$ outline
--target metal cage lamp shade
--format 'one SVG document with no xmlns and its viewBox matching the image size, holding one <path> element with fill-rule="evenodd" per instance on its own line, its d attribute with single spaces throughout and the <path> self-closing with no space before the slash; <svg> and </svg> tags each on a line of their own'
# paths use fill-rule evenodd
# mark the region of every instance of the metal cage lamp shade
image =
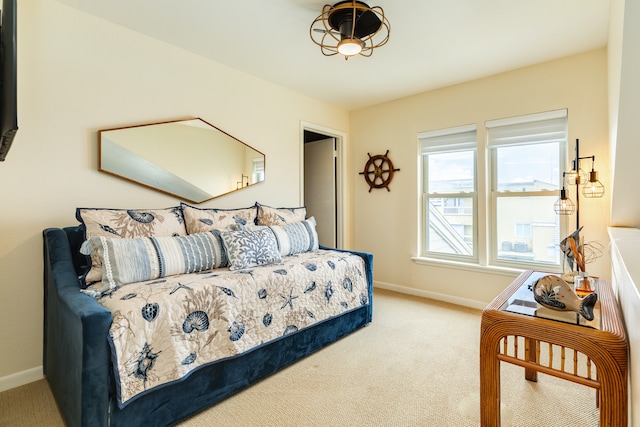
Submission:
<svg viewBox="0 0 640 427">
<path fill-rule="evenodd" d="M 561 215 L 571 215 L 576 212 L 576 207 L 574 203 L 567 196 L 564 186 L 561 191 L 560 198 L 555 202 L 554 207 L 556 214 Z"/>
<path fill-rule="evenodd" d="M 347 59 L 358 54 L 367 57 L 372 55 L 374 49 L 383 46 L 389 40 L 390 30 L 390 25 L 381 7 L 369 7 L 365 2 L 349 0 L 336 3 L 332 5 L 327 4 L 323 6 L 322 12 L 312 23 L 310 29 L 310 36 L 313 42 L 319 46 L 323 55 L 330 56 L 341 54 Z"/>
<path fill-rule="evenodd" d="M 588 173 L 584 170 L 579 167 L 579 165 L 575 165 L 576 161 L 575 160 L 571 162 L 574 163 L 572 170 L 566 173 L 567 178 L 567 185 L 578 185 L 587 181 L 588 177 Z"/>
<path fill-rule="evenodd" d="M 605 190 L 603 184 L 599 181 L 598 176 L 598 172 L 594 170 L 594 157 L 592 157 L 592 169 L 589 175 L 589 180 L 585 182 L 582 191 L 584 197 L 589 198 L 599 198 L 603 197 Z"/>
</svg>

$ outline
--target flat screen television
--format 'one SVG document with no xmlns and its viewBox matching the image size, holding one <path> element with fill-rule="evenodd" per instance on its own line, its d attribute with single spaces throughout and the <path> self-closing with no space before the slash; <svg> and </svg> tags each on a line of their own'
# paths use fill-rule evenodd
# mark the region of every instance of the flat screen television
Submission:
<svg viewBox="0 0 640 427">
<path fill-rule="evenodd" d="M 17 121 L 17 62 L 16 23 L 16 6 L 17 0 L 3 0 L 0 21 L 0 161 L 4 161 L 11 146 L 18 128 Z"/>
</svg>

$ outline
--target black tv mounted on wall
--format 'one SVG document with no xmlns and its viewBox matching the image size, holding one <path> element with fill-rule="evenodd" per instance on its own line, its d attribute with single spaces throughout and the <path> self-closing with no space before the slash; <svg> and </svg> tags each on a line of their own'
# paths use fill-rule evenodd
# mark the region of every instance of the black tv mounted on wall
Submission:
<svg viewBox="0 0 640 427">
<path fill-rule="evenodd" d="M 17 121 L 17 53 L 16 30 L 16 6 L 17 0 L 3 0 L 2 5 L 0 24 L 0 161 L 4 161 L 13 141 L 18 128 Z"/>
</svg>

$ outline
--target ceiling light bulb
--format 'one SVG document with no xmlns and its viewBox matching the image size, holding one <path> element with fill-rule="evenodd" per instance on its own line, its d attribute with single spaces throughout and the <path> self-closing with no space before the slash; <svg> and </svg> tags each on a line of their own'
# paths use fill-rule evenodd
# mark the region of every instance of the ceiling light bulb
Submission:
<svg viewBox="0 0 640 427">
<path fill-rule="evenodd" d="M 347 56 L 351 56 L 359 54 L 362 50 L 364 44 L 361 40 L 353 38 L 355 39 L 344 39 L 339 42 L 337 46 L 337 49 L 340 54 Z"/>
</svg>

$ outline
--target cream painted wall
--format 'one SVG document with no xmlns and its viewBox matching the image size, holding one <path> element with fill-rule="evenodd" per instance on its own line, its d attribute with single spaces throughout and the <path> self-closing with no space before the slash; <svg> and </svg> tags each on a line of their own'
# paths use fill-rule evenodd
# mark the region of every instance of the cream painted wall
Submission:
<svg viewBox="0 0 640 427">
<path fill-rule="evenodd" d="M 515 275 L 480 274 L 475 271 L 419 265 L 411 260 L 418 250 L 417 226 L 419 209 L 417 136 L 419 132 L 474 123 L 478 124 L 478 141 L 485 141 L 484 121 L 568 107 L 570 154 L 576 137 L 580 139 L 581 155 L 595 155 L 601 181 L 610 189 L 607 101 L 607 61 L 606 48 L 590 52 L 545 63 L 355 111 L 351 113 L 351 141 L 349 171 L 361 171 L 368 158 L 367 153 L 378 154 L 390 149 L 389 156 L 400 171 L 396 173 L 388 193 L 385 189 L 368 192 L 368 186 L 361 177 L 351 181 L 349 191 L 352 210 L 352 227 L 354 248 L 373 252 L 376 266 L 375 279 L 380 285 L 479 307 L 492 300 L 512 279 Z M 607 192 L 603 199 L 582 200 L 580 220 L 587 240 L 597 240 L 606 246 L 609 220 L 609 198 Z M 610 276 L 609 261 L 606 253 L 588 268 L 592 275 Z M 480 221 L 486 221 L 486 201 L 479 201 Z M 486 154 L 481 145 L 478 162 L 485 162 Z M 485 185 L 486 177 L 479 177 L 479 186 Z"/>
<path fill-rule="evenodd" d="M 640 200 L 638 196 L 636 176 L 640 159 L 640 145 L 638 141 L 640 133 L 640 78 L 640 58 L 638 54 L 640 47 L 640 2 L 628 0 L 613 0 L 612 5 L 612 14 L 610 26 L 611 47 L 609 56 L 610 82 L 609 80 L 611 102 L 609 115 L 613 117 L 611 129 L 613 182 L 611 209 L 611 225 L 621 227 L 640 227 Z"/>
<path fill-rule="evenodd" d="M 105 128 L 199 116 L 266 154 L 266 182 L 202 205 L 225 208 L 249 206 L 256 201 L 275 206 L 300 206 L 300 122 L 305 121 L 344 132 L 348 132 L 348 112 L 300 95 L 96 18 L 50 0 L 31 0 L 19 4 L 18 19 L 19 131 L 6 161 L 0 165 L 0 240 L 0 388 L 26 382 L 24 376 L 39 376 L 42 357 L 42 230 L 47 227 L 75 225 L 75 207 L 164 207 L 177 205 L 179 200 L 97 171 L 97 130 Z"/>
</svg>

